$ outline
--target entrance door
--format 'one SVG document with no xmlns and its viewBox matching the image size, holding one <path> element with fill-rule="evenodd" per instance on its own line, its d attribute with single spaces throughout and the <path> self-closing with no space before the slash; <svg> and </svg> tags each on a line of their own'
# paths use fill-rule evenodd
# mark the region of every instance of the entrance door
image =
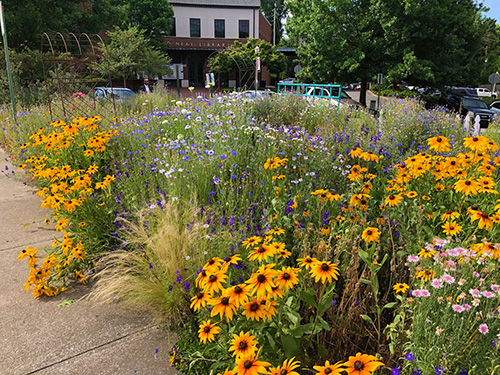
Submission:
<svg viewBox="0 0 500 375">
<path fill-rule="evenodd" d="M 205 59 L 201 56 L 191 55 L 193 56 L 189 56 L 188 65 L 189 78 L 189 82 L 190 86 L 197 87 L 204 86 L 204 79 L 205 81 L 204 72 L 204 65 Z"/>
</svg>

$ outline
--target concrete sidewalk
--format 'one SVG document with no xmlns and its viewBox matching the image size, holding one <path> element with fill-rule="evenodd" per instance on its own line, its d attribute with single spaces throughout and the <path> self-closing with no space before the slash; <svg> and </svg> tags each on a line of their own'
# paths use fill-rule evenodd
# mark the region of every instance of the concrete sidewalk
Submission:
<svg viewBox="0 0 500 375">
<path fill-rule="evenodd" d="M 56 232 L 44 224 L 44 218 L 48 211 L 40 208 L 40 198 L 33 194 L 33 190 L 18 180 L 15 175 L 21 175 L 9 161 L 6 153 L 0 149 L 0 335 L 0 375 L 57 374 L 93 375 L 104 374 L 151 374 L 178 374 L 170 365 L 168 352 L 172 347 L 175 337 L 166 331 L 150 325 L 140 316 L 120 310 L 118 305 L 97 306 L 88 301 L 79 299 L 90 292 L 90 287 L 76 286 L 55 297 L 34 299 L 30 292 L 23 289 L 28 273 L 27 261 L 16 261 L 19 252 L 27 246 L 42 248 L 52 242 Z M 60 303 L 71 300 L 75 302 L 65 305 Z"/>
</svg>

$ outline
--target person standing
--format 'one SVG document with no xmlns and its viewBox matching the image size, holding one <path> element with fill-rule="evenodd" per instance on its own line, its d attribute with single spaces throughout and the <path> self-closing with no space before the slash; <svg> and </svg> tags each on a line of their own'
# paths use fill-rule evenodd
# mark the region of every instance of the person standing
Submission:
<svg viewBox="0 0 500 375">
<path fill-rule="evenodd" d="M 152 85 L 149 84 L 149 80 L 148 78 L 144 78 L 143 84 L 140 86 L 139 91 L 139 92 L 143 92 L 149 94 L 153 92 L 153 90 Z"/>
</svg>

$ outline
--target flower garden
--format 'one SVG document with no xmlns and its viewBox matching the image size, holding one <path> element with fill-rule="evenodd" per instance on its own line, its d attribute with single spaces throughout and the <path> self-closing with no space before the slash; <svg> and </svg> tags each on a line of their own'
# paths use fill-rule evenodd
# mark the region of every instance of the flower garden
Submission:
<svg viewBox="0 0 500 375">
<path fill-rule="evenodd" d="M 297 99 L 284 97 L 245 103 L 236 95 L 178 100 L 161 93 L 136 98 L 111 121 L 94 114 L 81 114 L 51 122 L 43 107 L 20 113 L 16 124 L 8 123 L 5 112 L 0 142 L 9 150 L 36 190 L 48 215 L 38 220 L 44 225 L 53 225 L 60 234 L 48 249 L 21 248 L 18 259 L 27 265 L 25 289 L 40 299 L 62 293 L 75 282 L 86 284 L 91 278 L 90 298 L 103 303 L 115 303 L 144 312 L 178 333 L 178 342 L 169 355 L 172 364 L 183 374 L 257 375 L 340 374 L 500 374 L 500 310 L 500 200 L 498 196 L 500 124 L 494 120 L 486 134 L 472 136 L 454 114 L 439 110 L 427 111 L 415 100 L 393 100 L 376 116 L 349 107 L 338 111 L 312 107 Z"/>
</svg>

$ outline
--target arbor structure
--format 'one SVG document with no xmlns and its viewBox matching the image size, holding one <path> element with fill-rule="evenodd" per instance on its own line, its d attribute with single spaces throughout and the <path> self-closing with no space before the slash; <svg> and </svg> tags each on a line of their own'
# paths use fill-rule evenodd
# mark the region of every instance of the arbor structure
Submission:
<svg viewBox="0 0 500 375">
<path fill-rule="evenodd" d="M 484 65 L 483 44 L 481 29 L 485 19 L 481 17 L 482 5 L 473 0 L 415 0 L 411 1 L 389 0 L 288 0 L 285 4 L 291 13 L 287 26 L 287 33 L 299 39 L 298 55 L 303 61 L 303 69 L 298 75 L 304 79 L 319 82 L 344 82 L 361 81 L 360 103 L 366 104 L 366 94 L 367 82 L 375 77 L 377 73 L 383 73 L 394 83 L 404 79 L 413 84 L 425 87 L 472 83 L 477 81 L 480 69 Z"/>
</svg>

